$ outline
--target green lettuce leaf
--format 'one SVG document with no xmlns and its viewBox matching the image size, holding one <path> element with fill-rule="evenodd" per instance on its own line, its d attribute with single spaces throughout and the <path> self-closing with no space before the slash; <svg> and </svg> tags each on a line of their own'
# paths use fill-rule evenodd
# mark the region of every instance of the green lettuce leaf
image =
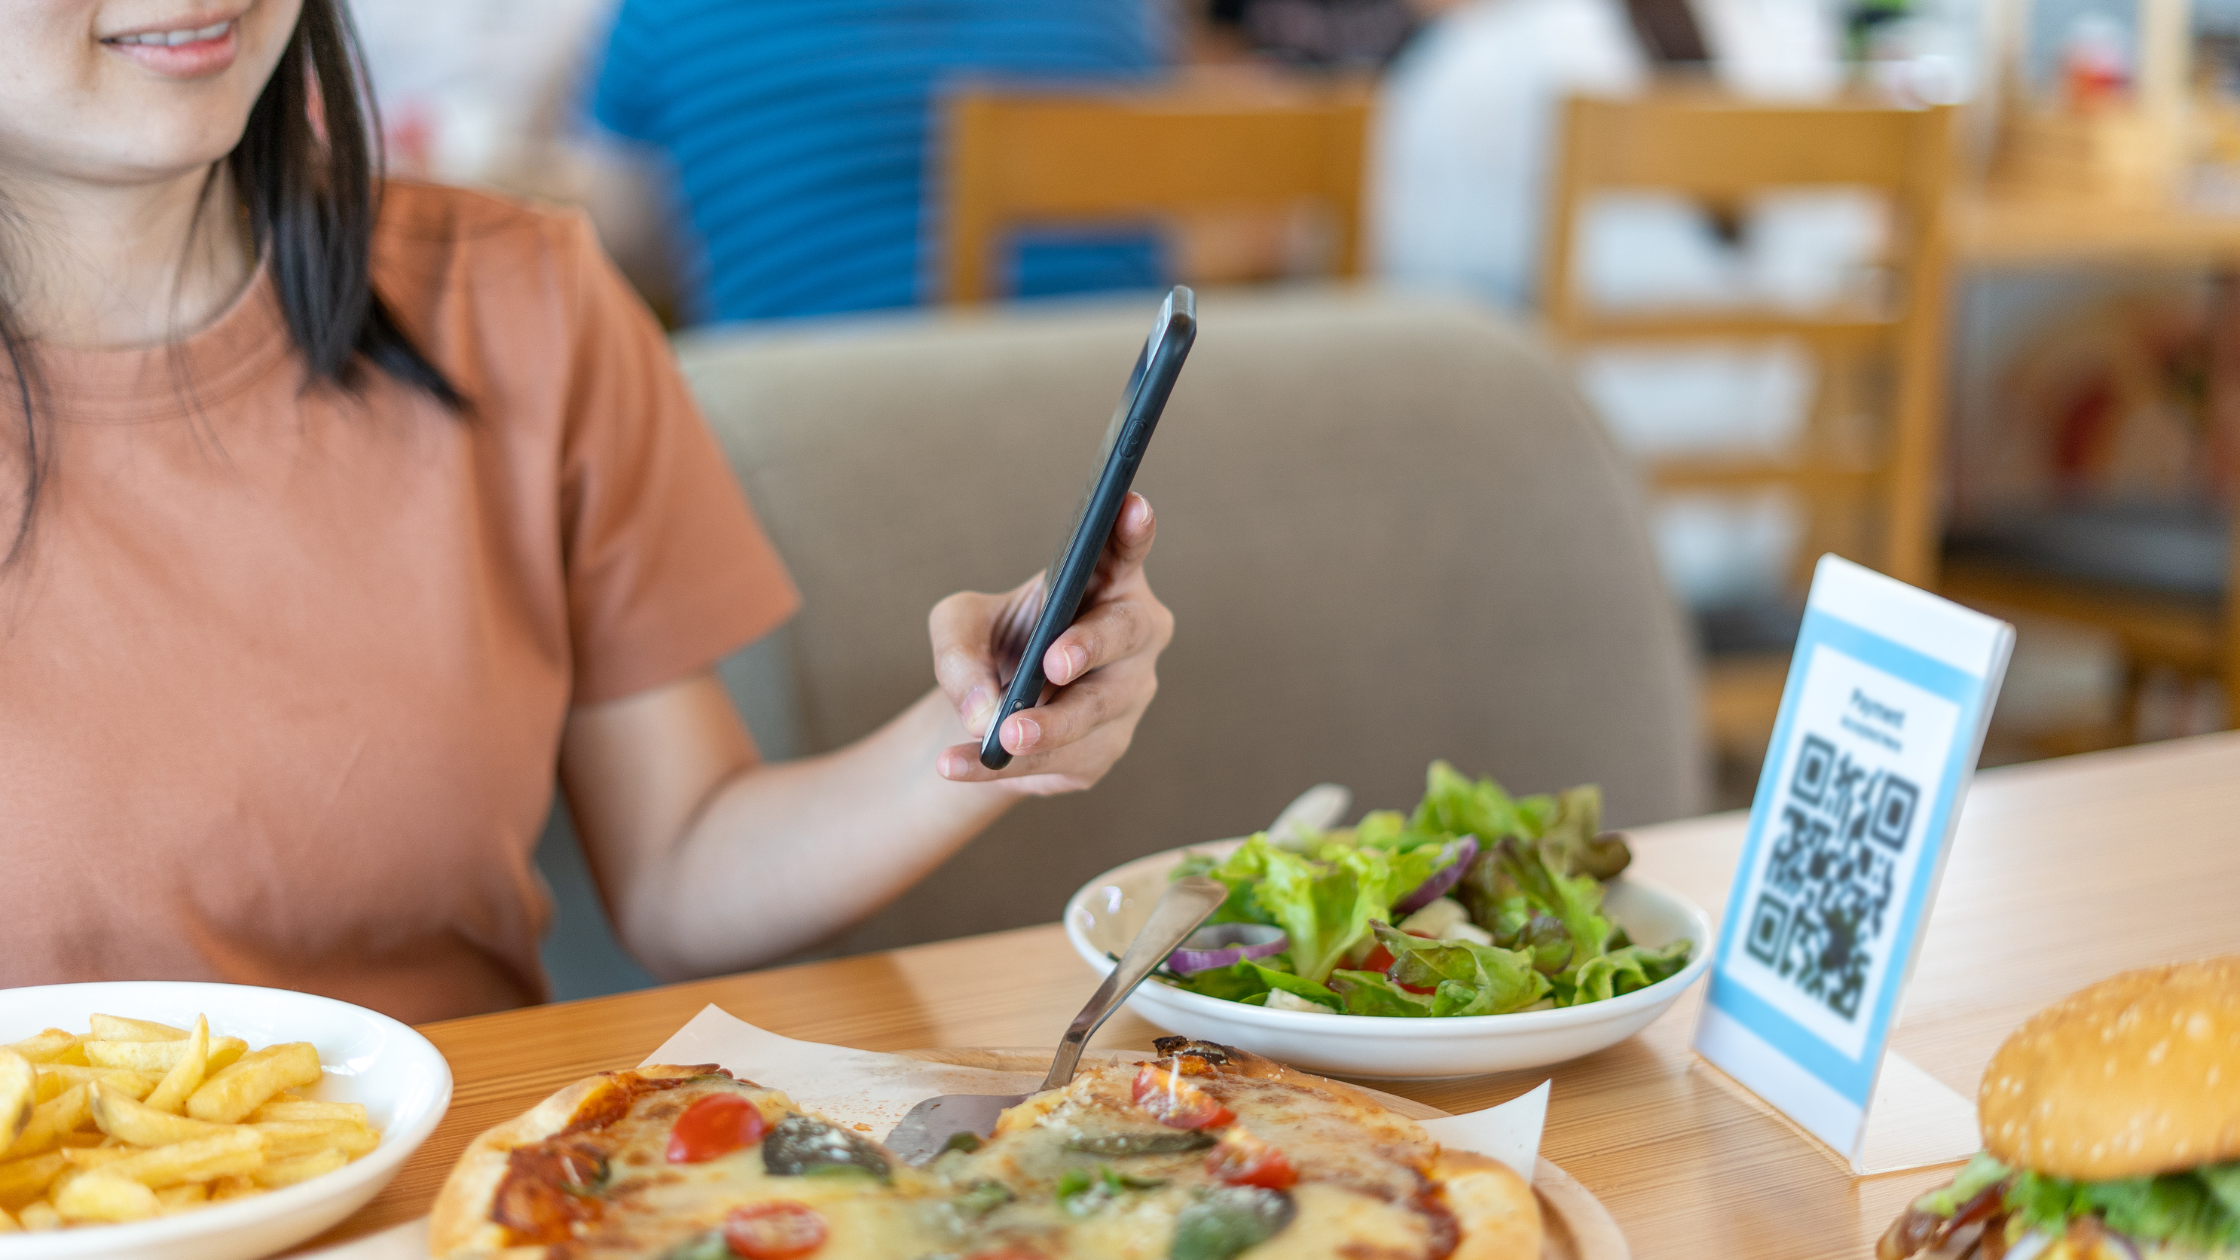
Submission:
<svg viewBox="0 0 2240 1260">
<path fill-rule="evenodd" d="M 2005 1164 L 1980 1150 L 1956 1175 L 1952 1183 L 1919 1197 L 1912 1206 L 1947 1219 L 1955 1215 L 1961 1207 L 1985 1190 L 2007 1179 L 2012 1172 Z"/>
<path fill-rule="evenodd" d="M 2202 1181 L 2190 1175 L 2167 1175 L 2086 1183 L 2080 1187 L 2080 1197 L 2087 1206 L 2100 1210 L 2108 1227 L 2135 1239 L 2209 1243 L 2219 1241 L 2225 1222 L 2221 1208 Z"/>
<path fill-rule="evenodd" d="M 1630 864 L 1631 854 L 1623 838 L 1614 833 L 1604 834 L 1601 827 L 1602 802 L 1599 786 L 1585 785 L 1562 792 L 1555 799 L 1555 811 L 1538 838 L 1543 860 L 1552 868 L 1568 875 L 1586 874 L 1603 881 L 1614 878 Z"/>
<path fill-rule="evenodd" d="M 2016 1176 L 2003 1197 L 2009 1209 L 2029 1225 L 2057 1234 L 2072 1219 L 2089 1214 L 2100 1215 L 2108 1228 L 2142 1242 L 2171 1242 L 2203 1248 L 2240 1246 L 2240 1214 L 2229 1210 L 2220 1191 L 2225 1173 L 2216 1167 L 2192 1172 L 2094 1182 L 2078 1182 L 2026 1172 Z"/>
<path fill-rule="evenodd" d="M 1328 987 L 1289 972 L 1269 967 L 1249 959 L 1240 964 L 1253 968 L 1270 989 L 1283 991 L 1336 1010 L 1343 1010 L 1343 1000 Z"/>
<path fill-rule="evenodd" d="M 1270 923 L 1285 929 L 1292 973 L 1318 984 L 1354 946 L 1369 936 L 1371 922 L 1390 917 L 1392 903 L 1420 885 L 1438 869 L 1445 855 L 1444 846 L 1423 846 L 1403 851 L 1338 844 L 1326 845 L 1314 859 L 1276 846 L 1264 834 L 1251 837 L 1228 858 L 1205 872 L 1229 886 L 1232 894 L 1215 916 L 1216 920 Z"/>
<path fill-rule="evenodd" d="M 1684 967 L 1692 951 L 1692 941 L 1684 938 L 1656 950 L 1632 945 L 1591 959 L 1577 969 L 1570 982 L 1573 992 L 1563 1006 L 1603 1000 L 1640 989 L 1675 974 Z"/>
<path fill-rule="evenodd" d="M 1403 933 L 1381 923 L 1376 926 L 1377 938 L 1395 957 L 1391 973 L 1396 983 L 1434 989 L 1433 1014 L 1499 1014 L 1524 1009 L 1550 992 L 1550 982 L 1533 968 L 1530 954 L 1463 941 L 1426 940 Z"/>
<path fill-rule="evenodd" d="M 2004 1205 L 2027 1225 L 2051 1232 L 2061 1231 L 2069 1219 L 2083 1211 L 2083 1204 L 2076 1183 L 2064 1179 L 2047 1177 L 2025 1170 L 2013 1179 L 2003 1197 Z"/>
<path fill-rule="evenodd" d="M 1426 791 L 1413 816 L 1414 829 L 1456 836 L 1475 835 L 1484 847 L 1508 836 L 1538 837 L 1537 827 L 1527 833 L 1528 822 L 1515 803 L 1491 778 L 1473 782 L 1444 761 L 1433 761 L 1427 772 Z"/>
<path fill-rule="evenodd" d="M 1231 1001 L 1245 1001 L 1264 997 L 1271 986 L 1251 960 L 1244 960 L 1227 966 L 1200 971 L 1188 976 L 1175 977 L 1167 981 L 1175 987 L 1206 996 Z"/>
<path fill-rule="evenodd" d="M 1343 1001 L 1329 988 L 1289 972 L 1287 956 L 1279 954 L 1265 961 L 1244 959 L 1227 966 L 1170 978 L 1168 982 L 1178 988 L 1219 999 L 1261 1004 L 1271 990 L 1280 990 L 1337 1010 L 1343 1010 Z"/>
<path fill-rule="evenodd" d="M 1264 835 L 1257 835 L 1226 859 L 1218 859 L 1208 854 L 1188 853 L 1168 874 L 1170 883 L 1193 875 L 1214 878 L 1228 886 L 1229 895 L 1207 920 L 1209 924 L 1244 922 L 1272 922 L 1259 912 L 1252 899 L 1252 887 L 1259 873 L 1252 841 L 1265 841 Z"/>
<path fill-rule="evenodd" d="M 1347 1012 L 1358 1015 L 1404 1017 L 1428 1017 L 1433 1013 L 1431 1000 L 1404 990 L 1380 972 L 1339 969 L 1330 975 L 1329 986 L 1341 996 Z"/>
<path fill-rule="evenodd" d="M 2240 1160 L 2222 1164 L 2202 1167 L 2196 1174 L 2222 1206 L 2226 1214 L 2236 1220 L 2240 1220 Z"/>
</svg>

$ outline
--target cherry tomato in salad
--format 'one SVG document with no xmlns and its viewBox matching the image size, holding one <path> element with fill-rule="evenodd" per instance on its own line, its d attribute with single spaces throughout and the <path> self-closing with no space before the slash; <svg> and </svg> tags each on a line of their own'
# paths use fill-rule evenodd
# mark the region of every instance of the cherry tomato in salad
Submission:
<svg viewBox="0 0 2240 1260">
<path fill-rule="evenodd" d="M 767 1128 L 763 1115 L 751 1101 L 739 1094 L 712 1094 L 693 1103 L 679 1116 L 672 1129 L 666 1149 L 666 1157 L 669 1163 L 693 1163 L 704 1162 L 761 1141 Z"/>
<path fill-rule="evenodd" d="M 793 1200 L 774 1200 L 742 1206 L 729 1213 L 724 1224 L 725 1242 L 734 1255 L 747 1260 L 798 1260 L 819 1250 L 828 1238 L 824 1218 L 808 1205 Z"/>
<path fill-rule="evenodd" d="M 1224 1127 L 1234 1122 L 1235 1115 L 1199 1087 L 1154 1064 L 1147 1064 L 1135 1078 L 1131 1091 L 1133 1100 L 1162 1124 L 1172 1128 L 1190 1130 Z"/>
<path fill-rule="evenodd" d="M 1404 990 L 1412 993 L 1429 995 L 1436 992 L 1436 986 L 1419 986 L 1402 982 L 1391 976 L 1392 970 L 1398 961 L 1385 945 L 1378 943 L 1363 961 L 1360 970 L 1370 970 L 1385 974 Z M 1422 935 L 1417 932 L 1410 935 Z"/>
<path fill-rule="evenodd" d="M 1257 1187 L 1272 1190 L 1288 1189 L 1298 1181 L 1297 1173 L 1282 1152 L 1251 1134 L 1240 1125 L 1229 1129 L 1206 1160 L 1207 1173 L 1226 1184 Z"/>
</svg>

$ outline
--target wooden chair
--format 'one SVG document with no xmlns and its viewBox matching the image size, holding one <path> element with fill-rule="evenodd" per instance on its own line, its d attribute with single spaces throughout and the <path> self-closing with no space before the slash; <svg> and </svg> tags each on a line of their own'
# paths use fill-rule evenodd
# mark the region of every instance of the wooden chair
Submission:
<svg viewBox="0 0 2240 1260">
<path fill-rule="evenodd" d="M 1940 589 L 1946 596 L 1999 614 L 2049 617 L 2098 629 L 2111 637 L 2122 669 L 2121 686 L 2110 726 L 2056 732 L 2039 741 L 2049 754 L 2129 744 L 2140 738 L 2139 717 L 2145 685 L 2156 671 L 2165 671 L 2185 681 L 2208 681 L 2222 689 L 2225 727 L 2240 727 L 2240 599 L 2240 516 L 2236 516 L 2229 544 L 2231 551 L 2221 597 L 2206 598 L 2124 583 L 2045 571 L 2036 566 L 1973 556 L 1946 561 Z"/>
<path fill-rule="evenodd" d="M 1152 220 L 1169 221 L 1242 210 L 1287 211 L 1311 203 L 1327 214 L 1334 235 L 1332 271 L 1350 278 L 1360 268 L 1361 196 L 1369 92 L 1359 85 L 1197 84 L 1145 89 L 1061 92 L 965 87 L 947 100 L 943 291 L 948 302 L 975 303 L 993 295 L 992 268 L 1004 236 L 1017 229 Z"/>
<path fill-rule="evenodd" d="M 1547 319 L 1570 348 L 1696 342 L 1800 345 L 1815 357 L 1820 385 L 1799 441 L 1783 455 L 1659 460 L 1648 469 L 1656 491 L 1744 493 L 1778 486 L 1798 496 L 1808 524 L 1796 576 L 1801 581 L 1817 553 L 1831 549 L 1917 586 L 1934 584 L 1946 292 L 1945 201 L 1953 166 L 1951 109 L 1908 109 L 1865 103 L 1798 105 L 1743 102 L 1706 91 L 1669 89 L 1631 100 L 1575 99 L 1566 104 L 1551 215 L 1544 290 Z M 1580 291 L 1576 247 L 1580 213 L 1599 194 L 1635 192 L 1678 193 L 1730 217 L 1764 192 L 1844 186 L 1880 192 L 1892 211 L 1882 300 L 1808 312 L 1779 309 L 1596 310 Z M 1717 746 L 1754 756 L 1770 731 L 1786 666 L 1785 651 L 1709 662 L 1704 700 L 1707 723 Z M 1883 371 L 1879 422 L 1865 431 L 1851 421 L 1869 407 L 1860 385 L 1877 366 Z"/>
</svg>

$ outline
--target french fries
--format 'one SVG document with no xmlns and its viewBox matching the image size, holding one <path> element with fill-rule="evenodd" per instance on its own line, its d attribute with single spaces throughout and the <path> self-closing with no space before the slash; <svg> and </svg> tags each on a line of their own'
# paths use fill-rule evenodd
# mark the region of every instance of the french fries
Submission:
<svg viewBox="0 0 2240 1260">
<path fill-rule="evenodd" d="M 80 1045 L 85 1058 L 95 1066 L 120 1068 L 161 1076 L 167 1074 L 188 1055 L 191 1043 L 187 1041 L 128 1041 L 88 1039 Z M 234 1037 L 213 1038 L 208 1045 L 206 1063 L 213 1072 L 236 1061 L 247 1051 L 246 1043 Z"/>
<path fill-rule="evenodd" d="M 157 1022 L 100 1014 L 90 1016 L 90 1039 L 113 1041 L 179 1041 L 188 1039 L 188 1031 Z"/>
<path fill-rule="evenodd" d="M 83 1066 L 87 1062 L 81 1047 L 81 1038 L 60 1029 L 49 1029 L 6 1047 L 32 1063 L 62 1063 Z"/>
<path fill-rule="evenodd" d="M 315 1047 L 306 1041 L 270 1046 L 245 1056 L 206 1079 L 186 1101 L 187 1114 L 199 1120 L 235 1124 L 283 1090 L 318 1083 L 322 1072 Z"/>
<path fill-rule="evenodd" d="M 89 1172 L 69 1179 L 54 1192 L 52 1201 L 55 1211 L 67 1221 L 114 1223 L 148 1219 L 158 1215 L 162 1209 L 154 1191 L 142 1184 L 103 1172 Z"/>
<path fill-rule="evenodd" d="M 180 1059 L 146 1098 L 146 1105 L 152 1110 L 182 1115 L 187 1099 L 201 1086 L 207 1074 L 209 1045 L 207 1019 L 198 1016 L 191 1034 L 184 1037 L 186 1048 Z M 151 1025 L 159 1030 L 167 1026 Z"/>
<path fill-rule="evenodd" d="M 55 1064 L 39 1064 L 34 1066 L 39 1076 L 40 1101 L 46 1101 L 75 1084 L 99 1082 L 111 1096 L 123 1096 L 142 1101 L 156 1088 L 157 1082 L 141 1074 L 129 1070 Z"/>
<path fill-rule="evenodd" d="M 229 1126 L 178 1116 L 126 1098 L 106 1095 L 97 1084 L 93 1089 L 91 1108 L 95 1124 L 106 1135 L 127 1144 L 145 1147 L 166 1146 L 226 1132 Z"/>
<path fill-rule="evenodd" d="M 5 1151 L 33 1117 L 39 1085 L 38 1075 L 28 1059 L 11 1050 L 0 1050 L 0 1151 Z"/>
<path fill-rule="evenodd" d="M 206 1018 L 197 1017 L 189 1028 L 129 1017 L 94 1014 L 84 1035 L 53 1029 L 0 1048 L 0 1235 L 152 1219 L 280 1189 L 335 1171 L 374 1149 L 381 1140 L 362 1105 L 308 1099 L 303 1093 L 323 1079 L 317 1051 L 309 1042 L 284 1042 L 252 1051 L 242 1039 L 212 1034 Z"/>
</svg>

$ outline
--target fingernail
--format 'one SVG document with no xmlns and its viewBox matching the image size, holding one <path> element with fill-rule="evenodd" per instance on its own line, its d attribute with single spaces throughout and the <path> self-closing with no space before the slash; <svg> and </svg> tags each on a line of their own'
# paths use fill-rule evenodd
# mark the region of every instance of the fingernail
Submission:
<svg viewBox="0 0 2240 1260">
<path fill-rule="evenodd" d="M 956 754 L 944 752 L 937 760 L 937 774 L 946 779 L 956 779 L 964 772 L 963 759 Z"/>
<path fill-rule="evenodd" d="M 1015 755 L 1025 752 L 1039 740 L 1041 734 L 1038 724 L 1026 717 L 1021 716 L 1014 720 L 1013 728 L 1014 734 L 1010 749 Z"/>
<path fill-rule="evenodd" d="M 1087 670 L 1087 654 L 1085 649 L 1077 646 L 1067 648 L 1064 654 L 1067 665 L 1067 682 L 1077 681 Z"/>
<path fill-rule="evenodd" d="M 996 703 L 984 686 L 975 686 L 966 696 L 963 707 L 967 728 L 976 734 L 984 733 Z"/>
</svg>

